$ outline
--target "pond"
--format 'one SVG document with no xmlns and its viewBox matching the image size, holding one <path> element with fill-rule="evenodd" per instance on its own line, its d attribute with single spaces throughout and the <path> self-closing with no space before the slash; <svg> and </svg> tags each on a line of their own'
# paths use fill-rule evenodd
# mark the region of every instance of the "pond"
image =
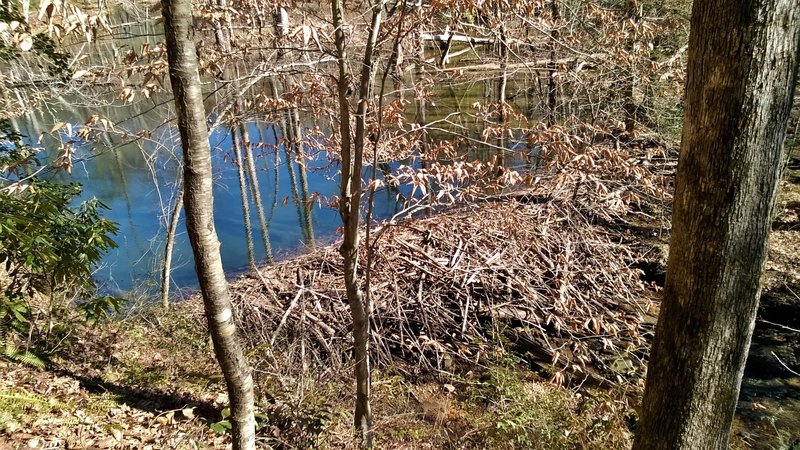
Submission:
<svg viewBox="0 0 800 450">
<path fill-rule="evenodd" d="M 178 136 L 171 118 L 175 116 L 170 98 L 153 97 L 125 105 L 110 91 L 89 97 L 76 93 L 56 98 L 43 108 L 13 121 L 14 126 L 31 142 L 44 149 L 52 160 L 61 142 L 77 139 L 71 129 L 79 127 L 89 116 L 98 115 L 116 124 L 113 131 L 103 135 L 100 143 L 80 145 L 71 176 L 63 173 L 52 176 L 64 182 L 78 182 L 84 186 L 82 199 L 97 198 L 109 207 L 104 216 L 118 223 L 121 230 L 115 239 L 119 246 L 104 257 L 94 275 L 104 291 L 113 293 L 158 288 L 168 220 L 179 189 L 181 155 Z M 323 150 L 304 147 L 305 156 L 299 163 L 296 153 L 284 147 L 280 125 L 254 120 L 246 124 L 255 158 L 258 183 L 268 222 L 268 234 L 274 258 L 278 260 L 335 240 L 340 222 L 337 210 L 325 204 L 338 193 L 338 163 Z M 213 125 L 210 139 L 214 169 L 215 222 L 220 241 L 224 268 L 230 276 L 247 270 L 248 260 L 240 191 L 230 128 Z M 485 102 L 494 85 L 491 79 L 481 79 L 436 87 L 432 97 L 436 99 L 424 105 L 424 111 L 412 104 L 407 120 L 418 120 L 422 112 L 426 121 L 435 121 L 461 109 L 467 109 L 476 101 Z M 172 277 L 173 287 L 193 289 L 197 286 L 192 256 L 181 215 L 174 251 Z M 397 193 L 385 189 L 376 198 L 374 218 L 387 218 L 398 210 Z M 476 140 L 480 140 L 480 125 L 474 120 L 451 116 L 451 125 Z M 258 261 L 267 260 L 255 208 L 251 207 L 255 256 Z M 493 151 L 472 142 L 460 149 L 471 158 L 482 158 Z M 530 92 L 524 76 L 510 85 L 523 94 L 517 98 L 524 103 Z M 451 138 L 444 122 L 429 134 L 433 140 Z M 316 125 L 312 117 L 300 117 L 301 128 L 308 129 Z M 211 97 L 207 110 L 211 111 L 214 105 Z M 401 163 L 389 164 L 392 171 Z M 137 133 L 141 137 L 128 144 Z M 511 140 L 504 145 L 514 147 Z"/>
</svg>

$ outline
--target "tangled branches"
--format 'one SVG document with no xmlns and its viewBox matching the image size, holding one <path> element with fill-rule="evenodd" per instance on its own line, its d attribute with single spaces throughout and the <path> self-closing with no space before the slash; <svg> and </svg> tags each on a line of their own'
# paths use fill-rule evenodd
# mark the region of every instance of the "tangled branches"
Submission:
<svg viewBox="0 0 800 450">
<path fill-rule="evenodd" d="M 657 286 L 642 281 L 641 263 L 647 258 L 646 249 L 629 231 L 615 231 L 592 222 L 605 197 L 573 196 L 578 181 L 592 179 L 578 169 L 572 185 L 557 173 L 532 189 L 481 203 L 463 206 L 435 216 L 384 225 L 376 231 L 371 289 L 373 326 L 372 350 L 379 364 L 387 365 L 399 357 L 419 370 L 455 368 L 462 364 L 475 365 L 485 361 L 498 343 L 508 345 L 548 373 L 556 383 L 569 380 L 605 383 L 640 377 L 646 355 L 646 337 L 652 330 Z M 246 278 L 232 284 L 242 331 L 253 348 L 267 349 L 263 360 L 254 364 L 264 370 L 279 358 L 281 367 L 304 367 L 314 360 L 323 367 L 346 362 L 349 343 L 349 317 L 337 252 L 325 249 L 267 268 L 267 279 L 278 280 L 268 287 Z M 582 157 L 569 159 L 571 167 L 619 167 L 620 172 L 609 173 L 596 169 L 598 184 L 602 173 L 619 175 L 629 169 L 619 160 L 605 161 L 609 151 L 582 152 Z M 642 183 L 625 182 L 628 190 L 640 192 Z M 637 179 L 653 182 L 644 172 Z"/>
</svg>

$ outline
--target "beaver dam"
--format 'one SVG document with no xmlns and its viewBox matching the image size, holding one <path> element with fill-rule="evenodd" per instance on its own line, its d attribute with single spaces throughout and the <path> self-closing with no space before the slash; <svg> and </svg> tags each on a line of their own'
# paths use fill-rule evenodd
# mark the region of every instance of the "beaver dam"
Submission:
<svg viewBox="0 0 800 450">
<path fill-rule="evenodd" d="M 597 150 L 581 162 L 572 161 L 522 191 L 488 197 L 432 215 L 381 223 L 372 230 L 369 271 L 366 248 L 361 253 L 362 276 L 369 272 L 372 319 L 371 350 L 379 367 L 397 367 L 408 376 L 472 370 L 492 360 L 498 344 L 543 378 L 575 388 L 622 389 L 634 398 L 640 396 L 666 268 L 671 180 L 675 165 L 674 153 L 654 145 L 633 146 L 617 160 L 605 159 L 610 153 Z M 335 244 L 261 270 L 263 280 L 247 275 L 230 283 L 242 332 L 251 349 L 256 376 L 263 380 L 281 374 L 288 385 L 305 371 L 347 365 L 351 359 L 350 319 L 341 272 L 341 258 Z M 797 349 L 789 345 L 760 347 L 765 338 L 785 342 L 797 331 L 798 300 L 774 302 L 798 294 L 797 215 L 797 185 L 789 173 L 781 200 L 771 249 L 762 309 L 742 395 L 736 441 L 747 449 L 766 436 L 768 442 L 799 438 L 790 426 L 796 408 L 797 376 L 787 365 L 796 363 Z M 197 320 L 202 320 L 199 300 L 194 302 Z"/>
<path fill-rule="evenodd" d="M 655 212 L 640 199 L 655 193 L 666 199 L 668 178 L 660 172 L 669 171 L 675 161 L 664 157 L 658 166 L 638 167 L 633 156 L 625 155 L 615 162 L 607 158 L 610 152 L 588 152 L 586 160 L 571 162 L 523 191 L 489 197 L 430 216 L 381 223 L 372 231 L 369 245 L 361 252 L 361 276 L 370 280 L 368 294 L 372 311 L 372 350 L 379 365 L 387 365 L 399 357 L 410 371 L 446 370 L 479 364 L 492 352 L 489 342 L 504 343 L 557 383 L 607 385 L 642 376 L 657 309 L 659 268 L 664 255 L 658 236 L 666 238 L 664 211 Z M 339 253 L 334 245 L 261 270 L 263 281 L 251 276 L 231 282 L 242 331 L 250 345 L 270 344 L 274 358 L 294 360 L 298 366 L 346 364 L 351 321 L 346 301 Z M 617 177 L 602 179 L 587 172 L 575 177 L 575 164 Z M 657 150 L 636 148 L 640 152 Z"/>
<path fill-rule="evenodd" d="M 373 313 L 371 349 L 376 360 L 373 377 L 376 428 L 381 448 L 629 448 L 666 267 L 671 180 L 675 165 L 673 148 L 632 142 L 614 158 L 600 146 L 533 178 L 523 190 L 488 195 L 430 216 L 423 215 L 375 224 L 371 232 L 370 297 Z M 7 377 L 0 389 L 0 406 L 14 414 L 0 440 L 14 449 L 32 442 L 59 442 L 74 446 L 122 443 L 137 448 L 168 440 L 178 448 L 202 443 L 202 448 L 224 448 L 225 434 L 216 434 L 227 399 L 207 338 L 201 299 L 196 295 L 167 311 L 133 307 L 115 319 L 91 328 L 76 320 L 73 328 L 80 339 L 67 340 L 49 372 L 0 363 Z M 268 427 L 258 435 L 276 448 L 355 448 L 351 430 L 351 327 L 341 279 L 341 259 L 334 244 L 260 270 L 263 279 L 246 275 L 230 282 L 257 387 L 260 417 Z M 798 438 L 798 338 L 798 230 L 800 226 L 796 159 L 784 182 L 774 226 L 761 309 L 741 395 L 732 448 L 790 448 Z M 362 251 L 361 271 L 366 276 L 367 252 Z"/>
<path fill-rule="evenodd" d="M 353 366 L 358 362 L 360 398 L 371 385 L 377 449 L 604 449 L 631 447 L 666 275 L 673 187 L 685 102 L 690 2 L 636 2 L 638 13 L 621 2 L 553 2 L 513 2 L 497 9 L 481 2 L 384 2 L 369 13 L 362 1 L 323 9 L 317 3 L 194 2 L 197 71 L 201 78 L 214 171 L 214 222 L 246 358 L 254 373 L 258 445 L 278 449 L 358 449 L 353 433 Z M 119 248 L 106 254 L 91 283 L 91 304 L 66 290 L 55 306 L 55 289 L 7 309 L 0 330 L 5 356 L 0 358 L 0 448 L 228 448 L 233 431 L 226 385 L 208 338 L 203 303 L 198 292 L 170 304 L 169 287 L 190 290 L 197 286 L 189 243 L 180 223 L 184 160 L 171 93 L 162 13 L 150 2 L 43 2 L 38 14 L 22 2 L 21 17 L 7 15 L 4 39 L 21 50 L 4 56 L 1 132 L 53 168 L 52 180 L 83 182 L 85 199 L 96 197 L 110 207 L 105 218 L 119 222 Z M 800 167 L 795 153 L 777 205 L 761 304 L 731 440 L 732 448 L 800 448 Z M 371 370 L 356 355 L 339 245 L 341 178 L 367 189 L 350 216 L 364 212 L 357 277 L 369 314 Z M 355 107 L 355 147 L 366 152 L 363 172 L 347 175 L 347 126 Z M 56 28 L 65 34 L 44 46 L 32 36 L 50 36 Z M 155 306 L 151 293 L 160 285 L 163 303 Z M 796 142 L 798 109 L 788 129 Z M 382 20 L 382 32 L 364 33 Z"/>
</svg>

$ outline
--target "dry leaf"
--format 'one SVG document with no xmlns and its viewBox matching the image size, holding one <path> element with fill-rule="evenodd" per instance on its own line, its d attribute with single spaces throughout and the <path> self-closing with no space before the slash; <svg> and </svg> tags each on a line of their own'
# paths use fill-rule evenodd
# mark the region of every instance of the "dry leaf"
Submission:
<svg viewBox="0 0 800 450">
<path fill-rule="evenodd" d="M 18 45 L 21 51 L 26 52 L 30 51 L 33 46 L 33 41 L 32 36 L 26 33 L 20 36 L 18 40 Z"/>
<path fill-rule="evenodd" d="M 89 71 L 87 70 L 79 70 L 75 72 L 74 72 L 71 79 L 76 80 L 89 73 Z"/>
</svg>

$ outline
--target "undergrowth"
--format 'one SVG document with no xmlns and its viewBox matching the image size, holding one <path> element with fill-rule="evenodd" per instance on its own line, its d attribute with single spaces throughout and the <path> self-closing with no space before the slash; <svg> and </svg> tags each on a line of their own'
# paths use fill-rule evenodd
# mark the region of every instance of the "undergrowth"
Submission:
<svg viewBox="0 0 800 450">
<path fill-rule="evenodd" d="M 80 337 L 67 342 L 65 352 L 53 359 L 53 367 L 60 367 L 60 374 L 17 366 L 9 382 L 20 388 L 0 390 L 0 409 L 3 413 L 0 428 L 0 445 L 22 428 L 32 434 L 69 441 L 74 423 L 91 424 L 95 438 L 136 447 L 149 438 L 160 444 L 179 436 L 208 448 L 223 448 L 228 438 L 225 387 L 218 373 L 202 319 L 190 305 L 177 305 L 169 311 L 156 307 L 140 307 L 133 313 L 129 310 L 93 327 L 81 325 Z M 596 418 L 605 401 L 546 383 L 510 356 L 502 356 L 458 374 L 417 372 L 402 363 L 372 371 L 377 449 L 514 449 L 621 448 L 629 445 L 629 434 L 623 420 Z M 351 375 L 348 364 L 339 369 L 300 365 L 282 368 L 282 374 L 257 371 L 259 440 L 277 449 L 329 449 L 356 448 L 352 432 Z"/>
</svg>

